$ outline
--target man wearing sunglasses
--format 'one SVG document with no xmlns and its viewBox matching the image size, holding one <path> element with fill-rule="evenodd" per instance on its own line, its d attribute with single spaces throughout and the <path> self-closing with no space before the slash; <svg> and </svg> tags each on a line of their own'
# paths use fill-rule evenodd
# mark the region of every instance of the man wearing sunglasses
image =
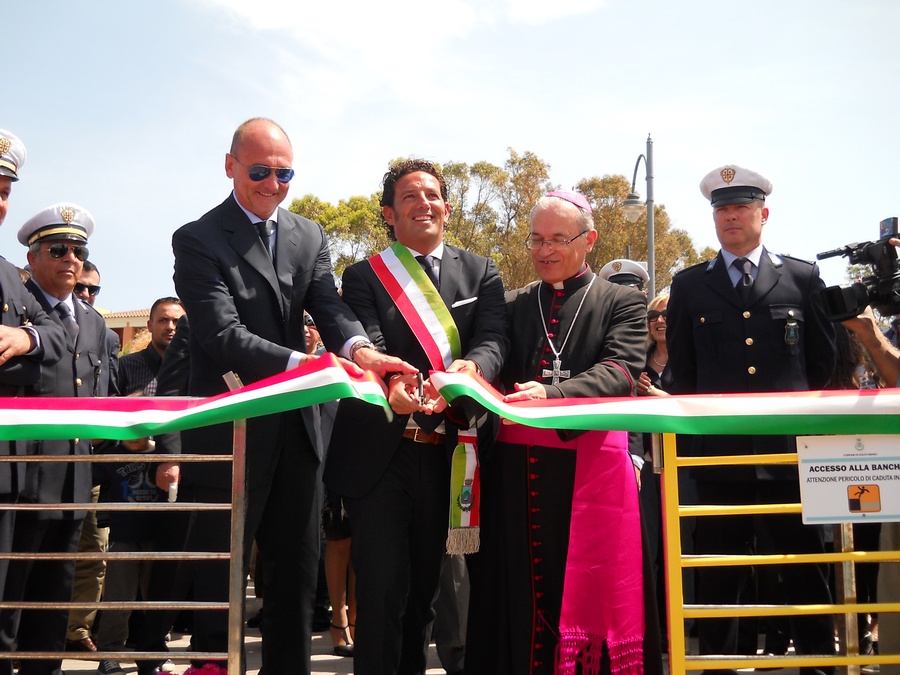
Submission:
<svg viewBox="0 0 900 675">
<path fill-rule="evenodd" d="M 234 190 L 223 203 L 174 233 L 175 287 L 190 318 L 191 395 L 210 396 L 227 390 L 221 375 L 233 370 L 245 385 L 319 358 L 306 354 L 303 311 L 310 312 L 328 349 L 384 376 L 387 371 L 416 372 L 410 364 L 375 351 L 361 324 L 336 292 L 326 235 L 320 225 L 278 207 L 287 195 L 293 172 L 293 149 L 285 131 L 270 119 L 254 118 L 237 127 L 223 164 Z M 265 611 L 263 621 L 263 667 L 267 675 L 308 673 L 310 669 L 312 609 L 318 569 L 319 515 L 318 485 L 323 451 L 317 409 L 311 408 L 253 419 L 247 425 L 248 509 L 245 524 L 247 549 L 255 537 L 266 564 Z M 231 466 L 217 462 L 183 466 L 180 491 L 189 490 L 198 501 L 231 502 Z M 229 514 L 219 512 L 194 512 L 190 545 L 199 550 L 227 550 L 230 537 Z M 196 612 L 191 644 L 195 651 L 226 651 L 227 615 L 220 611 Z M 227 600 L 229 580 L 227 563 L 212 561 L 196 564 L 195 597 L 199 600 Z M 182 445 L 191 452 L 227 454 L 232 450 L 232 424 L 184 431 Z"/>
<path fill-rule="evenodd" d="M 51 365 L 59 361 L 65 351 L 65 342 L 62 330 L 46 313 L 23 285 L 18 270 L 13 265 L 0 257 L 0 335 L 0 397 L 13 397 L 23 395 L 25 385 L 32 385 L 39 381 L 41 364 Z M 5 219 L 13 183 L 19 181 L 19 172 L 26 159 L 26 149 L 20 139 L 10 132 L 0 129 L 0 225 Z M 14 503 L 24 482 L 25 468 L 23 463 L 1 462 L 0 467 L 0 503 Z M 11 552 L 16 511 L 0 510 L 0 553 Z M 0 455 L 22 455 L 25 451 L 25 443 L 21 441 L 0 441 Z M 9 559 L 0 560 L 0 599 L 4 599 L 4 589 Z"/>
<path fill-rule="evenodd" d="M 102 385 L 108 362 L 105 321 L 93 308 L 73 296 L 73 290 L 88 254 L 87 241 L 94 228 L 93 218 L 84 208 L 72 203 L 60 203 L 44 209 L 27 221 L 18 232 L 19 242 L 28 247 L 27 257 L 31 275 L 26 287 L 45 311 L 65 332 L 67 352 L 54 366 L 42 366 L 39 383 L 25 389 L 30 396 L 72 397 L 106 396 L 108 392 Z M 14 530 L 13 551 L 17 553 L 73 553 L 77 550 L 85 511 L 35 510 L 18 513 Z M 91 464 L 60 462 L 28 463 L 19 501 L 32 504 L 87 503 L 91 497 Z M 40 561 L 15 560 L 10 564 L 4 594 L 6 601 L 68 602 L 72 595 L 74 559 Z M 0 650 L 10 652 L 14 640 L 21 651 L 64 651 L 69 613 L 66 609 L 40 611 L 4 609 L 0 614 Z M 27 442 L 27 452 L 32 455 L 57 456 L 63 458 L 91 454 L 91 439 L 83 438 L 66 440 L 37 440 Z M 58 673 L 61 660 L 23 660 L 18 673 L 33 675 Z M 12 675 L 12 659 L 0 660 L 0 675 Z"/>
</svg>

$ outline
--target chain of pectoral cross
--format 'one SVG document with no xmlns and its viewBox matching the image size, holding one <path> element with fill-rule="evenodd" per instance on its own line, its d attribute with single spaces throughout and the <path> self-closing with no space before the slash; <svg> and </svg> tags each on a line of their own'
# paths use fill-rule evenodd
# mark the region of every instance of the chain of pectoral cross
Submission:
<svg viewBox="0 0 900 675">
<path fill-rule="evenodd" d="M 553 369 L 542 369 L 542 377 L 552 377 L 551 384 L 558 385 L 561 378 L 571 378 L 571 370 L 562 370 L 562 366 L 561 355 L 564 350 L 578 317 L 584 303 L 597 276 L 593 275 L 577 308 L 565 337 L 559 350 L 556 349 L 551 338 L 543 311 L 541 297 L 541 289 L 538 289 L 537 296 L 540 316 L 544 332 L 549 346 L 555 357 L 552 363 Z"/>
</svg>

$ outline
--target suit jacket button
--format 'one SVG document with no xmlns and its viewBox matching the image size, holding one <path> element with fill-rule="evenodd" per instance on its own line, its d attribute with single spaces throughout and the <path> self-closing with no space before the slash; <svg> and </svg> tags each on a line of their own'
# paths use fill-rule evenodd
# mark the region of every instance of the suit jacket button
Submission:
<svg viewBox="0 0 900 675">
<path fill-rule="evenodd" d="M 83 382 L 81 378 L 76 378 L 75 383 L 76 386 L 78 387 L 82 386 Z"/>
<path fill-rule="evenodd" d="M 747 372 L 751 375 L 757 374 L 756 373 L 757 371 L 755 367 L 754 366 L 750 366 L 747 370 Z"/>
<path fill-rule="evenodd" d="M 700 323 L 703 324 L 704 324 L 706 320 L 705 317 L 700 317 Z"/>
<path fill-rule="evenodd" d="M 8 311 L 9 307 L 8 308 L 8 304 L 5 303 L 3 306 L 3 311 L 4 313 Z"/>
<path fill-rule="evenodd" d="M 744 311 L 742 315 L 744 319 L 749 319 L 751 315 L 749 311 Z"/>
<path fill-rule="evenodd" d="M 754 342 L 752 338 L 747 338 L 745 341 L 745 342 L 747 346 L 751 346 L 755 343 Z"/>
</svg>

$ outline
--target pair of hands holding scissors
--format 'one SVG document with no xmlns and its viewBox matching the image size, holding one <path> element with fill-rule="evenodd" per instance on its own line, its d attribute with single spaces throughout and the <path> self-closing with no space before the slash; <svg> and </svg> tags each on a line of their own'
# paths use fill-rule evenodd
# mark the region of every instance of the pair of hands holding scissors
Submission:
<svg viewBox="0 0 900 675">
<path fill-rule="evenodd" d="M 388 400 L 394 413 L 403 415 L 421 412 L 429 415 L 443 412 L 449 405 L 432 384 L 420 371 L 416 373 L 399 373 L 392 375 L 388 382 Z M 451 373 L 467 371 L 478 372 L 478 368 L 474 361 L 463 359 L 456 359 L 447 368 L 445 372 Z"/>
</svg>

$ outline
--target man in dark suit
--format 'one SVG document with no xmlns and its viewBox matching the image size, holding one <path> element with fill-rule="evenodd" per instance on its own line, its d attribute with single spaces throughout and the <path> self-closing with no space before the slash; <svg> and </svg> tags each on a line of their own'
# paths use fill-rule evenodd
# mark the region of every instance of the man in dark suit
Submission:
<svg viewBox="0 0 900 675">
<path fill-rule="evenodd" d="M 222 204 L 174 233 L 175 287 L 191 320 L 189 394 L 204 397 L 227 391 L 222 375 L 233 370 L 246 385 L 318 357 L 306 354 L 303 313 L 306 309 L 314 318 L 327 348 L 381 374 L 389 370 L 415 372 L 411 366 L 374 350 L 360 324 L 339 297 L 334 283 L 327 239 L 320 225 L 277 207 L 286 198 L 292 176 L 293 151 L 286 133 L 271 120 L 256 118 L 243 123 L 235 132 L 230 151 L 225 157 L 225 171 L 235 190 Z M 308 408 L 249 420 L 247 428 L 247 457 L 248 505 L 245 542 L 249 545 L 255 536 L 266 563 L 265 614 L 263 624 L 263 672 L 268 675 L 309 672 L 311 615 L 318 563 L 320 496 L 318 488 L 323 451 L 317 410 Z M 231 466 L 217 463 L 183 467 L 183 485 L 199 501 L 230 502 Z M 188 546 L 206 550 L 228 550 L 229 520 L 226 513 L 196 513 Z M 193 650 L 218 651 L 226 648 L 227 622 L 223 612 L 197 612 L 192 639 Z M 218 425 L 184 432 L 181 440 L 186 451 L 221 454 L 232 452 L 232 425 Z M 223 562 L 208 562 L 195 575 L 195 599 L 224 601 L 228 588 L 228 568 Z"/>
<path fill-rule="evenodd" d="M 26 287 L 50 317 L 66 332 L 68 352 L 56 365 L 42 367 L 39 383 L 26 389 L 26 394 L 36 396 L 71 397 L 106 396 L 103 382 L 109 383 L 103 372 L 108 363 L 105 321 L 91 306 L 74 297 L 73 290 L 88 254 L 87 241 L 94 228 L 93 218 L 84 208 L 71 203 L 60 203 L 44 209 L 25 223 L 18 233 L 18 240 L 29 248 L 27 256 L 32 276 L 26 283 Z M 19 512 L 14 530 L 13 551 L 19 553 L 73 553 L 77 550 L 85 510 L 51 510 Z M 82 504 L 90 501 L 91 469 L 89 464 L 62 462 L 29 463 L 18 501 L 33 504 Z M 70 560 L 13 561 L 9 568 L 4 595 L 7 601 L 67 602 L 71 599 L 75 560 Z M 5 609 L 0 614 L 0 650 L 10 652 L 15 641 L 20 651 L 64 651 L 69 611 L 64 609 L 44 611 Z M 91 453 L 91 439 L 29 441 L 27 449 L 28 454 L 67 458 Z M 23 660 L 19 667 L 19 674 L 60 675 L 61 659 Z M 12 675 L 12 660 L 0 660 L 0 673 Z"/>
<path fill-rule="evenodd" d="M 61 328 L 46 314 L 37 301 L 23 286 L 18 270 L 4 259 L 0 258 L 0 354 L 0 397 L 13 397 L 23 395 L 25 385 L 34 385 L 39 381 L 41 365 L 49 366 L 59 361 L 65 351 L 65 340 Z M 0 129 L 0 226 L 6 217 L 13 183 L 19 180 L 18 173 L 25 161 L 26 148 L 19 138 L 10 132 Z M 22 463 L 1 462 L 0 467 L 0 503 L 14 503 L 24 482 L 25 468 Z M 2 510 L 0 514 L 0 552 L 9 553 L 12 549 L 13 530 L 16 511 Z M 0 441 L 0 455 L 24 455 L 25 443 L 21 441 Z M 0 560 L 0 598 L 2 598 L 9 563 L 8 559 Z"/>
<path fill-rule="evenodd" d="M 388 380 L 389 400 L 396 415 L 392 422 L 348 400 L 341 402 L 335 421 L 325 478 L 329 493 L 341 495 L 351 522 L 358 608 L 354 666 L 356 673 L 425 673 L 426 628 L 433 617 L 432 602 L 436 592 L 448 526 L 450 459 L 459 429 L 472 420 L 444 412 L 446 405 L 426 383 L 424 403 L 418 396 L 416 376 L 400 374 Z M 343 275 L 343 298 L 361 320 L 370 338 L 381 349 L 405 359 L 421 370 L 478 371 L 489 381 L 497 376 L 507 350 L 503 286 L 494 262 L 443 243 L 443 231 L 450 212 L 445 181 L 437 168 L 423 160 L 409 160 L 393 166 L 385 176 L 381 202 L 383 219 L 397 242 L 376 257 L 349 267 Z M 410 328 L 424 321 L 431 329 Z"/>
<path fill-rule="evenodd" d="M 668 308 L 667 340 L 670 357 L 663 388 L 672 394 L 705 393 L 781 392 L 823 389 L 827 385 L 835 365 L 834 329 L 822 312 L 817 291 L 824 287 L 815 264 L 770 252 L 762 246 L 762 231 L 770 213 L 765 203 L 773 184 L 755 172 L 733 165 L 716 168 L 703 179 L 700 190 L 712 203 L 716 232 L 722 247 L 715 259 L 686 269 L 674 277 Z M 800 515 L 777 515 L 765 517 L 723 516 L 698 518 L 695 537 L 697 554 L 824 553 L 823 532 L 820 526 L 803 526 Z M 797 466 L 752 465 L 727 467 L 700 467 L 692 471 L 701 504 L 793 503 L 800 501 Z M 749 434 L 745 436 L 700 436 L 687 439 L 693 456 L 797 452 L 794 437 Z M 705 604 L 745 604 L 753 601 L 749 566 L 699 569 L 698 603 Z M 779 571 L 784 579 L 785 597 L 764 600 L 792 604 L 831 603 L 826 565 L 787 565 Z M 823 615 L 791 618 L 791 634 L 797 654 L 834 654 L 833 617 Z M 700 654 L 738 654 L 737 618 L 699 621 Z"/>
</svg>

